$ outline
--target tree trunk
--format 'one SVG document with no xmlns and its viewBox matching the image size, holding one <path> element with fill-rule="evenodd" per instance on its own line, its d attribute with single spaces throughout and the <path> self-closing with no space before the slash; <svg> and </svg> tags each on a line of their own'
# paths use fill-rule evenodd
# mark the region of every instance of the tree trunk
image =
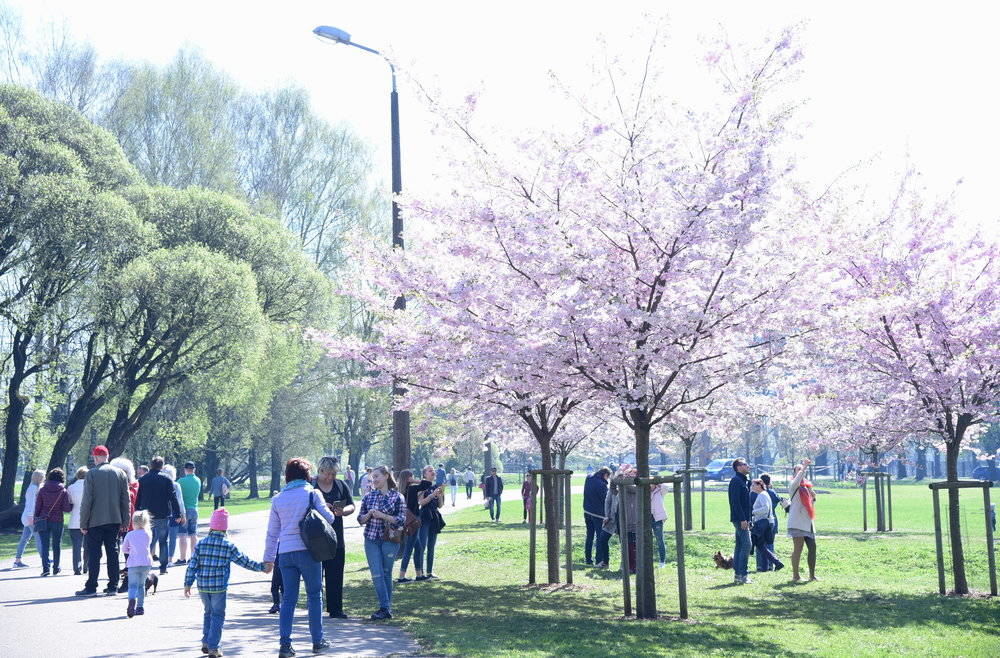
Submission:
<svg viewBox="0 0 1000 658">
<path fill-rule="evenodd" d="M 544 517 L 546 540 L 547 583 L 556 584 L 560 582 L 560 561 L 558 515 L 556 507 L 556 499 L 554 478 L 550 475 L 543 475 L 541 487 L 543 496 Z M 549 436 L 536 434 L 541 452 L 542 470 L 553 470 L 553 458 Z"/>
<path fill-rule="evenodd" d="M 900 480 L 905 479 L 908 475 L 906 466 L 904 462 L 905 458 L 905 454 L 897 456 L 897 479 Z"/>
<path fill-rule="evenodd" d="M 963 548 L 961 539 L 960 506 L 959 496 L 960 490 L 956 489 L 948 489 L 948 517 L 953 576 L 956 594 L 968 594 L 968 584 L 966 578 Z M 961 435 L 950 440 L 946 446 L 946 456 L 947 482 L 958 482 L 958 462 L 961 450 Z"/>
<path fill-rule="evenodd" d="M 360 479 L 361 475 L 360 470 L 360 453 L 349 448 L 348 451 L 348 461 L 349 467 L 355 472 L 355 477 L 352 486 L 352 495 L 355 497 L 359 496 L 360 488 Z"/>
<path fill-rule="evenodd" d="M 7 389 L 8 402 L 4 427 L 5 449 L 3 455 L 2 473 L 0 473 L 0 510 L 10 508 L 15 504 L 14 495 L 20 449 L 20 427 L 29 399 L 21 394 L 20 389 L 22 384 L 27 377 L 27 352 L 31 337 L 24 337 L 18 330 L 14 335 L 11 353 L 11 362 L 12 368 Z"/>
<path fill-rule="evenodd" d="M 248 462 L 249 492 L 248 499 L 256 499 L 260 498 L 259 491 L 258 476 L 257 472 L 258 468 L 257 451 L 255 447 L 250 447 L 248 454 Z"/>
<path fill-rule="evenodd" d="M 941 477 L 940 458 L 940 451 L 936 448 L 934 448 L 934 453 L 932 465 L 933 467 L 933 473 L 932 477 L 936 479 Z"/>
<path fill-rule="evenodd" d="M 650 497 L 647 488 L 639 487 L 637 499 L 637 519 L 636 532 L 637 554 L 643 556 L 642 560 L 637 559 L 636 570 L 636 617 L 641 618 L 653 618 L 657 617 L 655 586 L 652 557 L 653 547 L 651 527 Z M 650 470 L 648 461 L 650 438 L 650 428 L 648 415 L 645 409 L 630 409 L 636 443 L 636 454 L 638 477 L 648 478 Z M 627 550 L 627 528 L 622 531 L 623 550 Z"/>
<path fill-rule="evenodd" d="M 690 472 L 686 473 L 683 485 L 684 507 L 684 529 L 688 531 L 693 530 L 692 491 L 692 478 Z M 697 434 L 693 433 L 688 437 L 683 439 L 684 446 L 685 468 L 688 472 L 691 468 L 692 453 L 693 443 Z"/>
<path fill-rule="evenodd" d="M 281 454 L 280 447 L 277 442 L 272 438 L 270 453 L 270 469 L 271 473 L 270 492 L 281 491 L 281 479 L 282 473 Z"/>
<path fill-rule="evenodd" d="M 916 456 L 915 481 L 921 481 L 926 477 L 927 467 L 927 447 L 916 447 Z"/>
</svg>

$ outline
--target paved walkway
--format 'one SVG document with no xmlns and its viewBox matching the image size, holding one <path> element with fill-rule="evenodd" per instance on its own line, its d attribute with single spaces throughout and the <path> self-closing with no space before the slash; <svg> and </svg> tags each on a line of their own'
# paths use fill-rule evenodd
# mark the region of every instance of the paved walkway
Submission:
<svg viewBox="0 0 1000 658">
<path fill-rule="evenodd" d="M 172 567 L 167 575 L 160 577 L 158 593 L 146 597 L 144 616 L 126 618 L 127 595 L 78 599 L 73 593 L 84 586 L 85 576 L 72 576 L 71 551 L 63 549 L 63 573 L 41 579 L 38 553 L 25 554 L 29 569 L 0 569 L 0 657 L 21 658 L 55 655 L 67 658 L 136 656 L 148 652 L 166 656 L 200 656 L 201 625 L 203 609 L 195 587 L 190 600 L 183 596 L 184 567 Z M 270 576 L 233 565 L 221 648 L 226 656 L 275 656 L 278 648 L 278 615 L 270 615 Z M 334 647 L 325 656 L 420 656 L 422 651 L 413 638 L 396 626 L 354 617 L 345 620 L 328 618 L 323 612 L 326 637 Z M 230 537 L 251 558 L 262 556 L 269 510 L 230 516 Z M 306 611 L 298 608 L 293 627 L 292 642 L 301 657 L 312 655 Z M 344 531 L 348 547 L 362 544 L 361 528 L 349 516 Z M 482 501 L 478 488 L 470 502 L 461 491 L 455 509 L 448 502 L 443 512 L 447 514 Z M 106 571 L 103 564 L 99 589 L 106 585 Z M 200 533 L 207 532 L 207 519 L 200 520 Z"/>
</svg>

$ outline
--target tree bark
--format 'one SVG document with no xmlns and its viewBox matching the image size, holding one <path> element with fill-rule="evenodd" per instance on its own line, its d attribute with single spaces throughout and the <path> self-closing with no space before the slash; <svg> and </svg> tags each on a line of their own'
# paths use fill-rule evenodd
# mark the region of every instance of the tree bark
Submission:
<svg viewBox="0 0 1000 658">
<path fill-rule="evenodd" d="M 558 515 L 556 507 L 556 499 L 554 479 L 552 475 L 543 475 L 542 480 L 543 500 L 545 519 L 546 542 L 547 580 L 549 584 L 556 584 L 560 582 L 560 564 Z M 553 470 L 553 459 L 549 435 L 535 435 L 541 451 L 542 470 Z"/>
<path fill-rule="evenodd" d="M 355 498 L 359 495 L 360 489 L 360 481 L 361 473 L 359 472 L 360 460 L 360 453 L 349 448 L 348 453 L 348 461 L 349 467 L 355 472 L 355 477 L 352 486 L 353 489 L 352 494 Z"/>
<path fill-rule="evenodd" d="M 271 492 L 277 491 L 281 490 L 281 474 L 282 469 L 280 447 L 277 442 L 272 439 L 270 454 L 270 465 L 271 477 L 270 488 Z"/>
<path fill-rule="evenodd" d="M 692 478 L 690 472 L 686 472 L 683 485 L 684 507 L 684 529 L 687 531 L 693 530 L 692 493 Z M 683 438 L 685 462 L 685 470 L 690 471 L 691 467 L 693 443 L 697 435 L 695 432 L 688 437 Z"/>
<path fill-rule="evenodd" d="M 0 476 L 0 510 L 10 508 L 15 504 L 14 495 L 15 485 L 17 481 L 17 469 L 20 452 L 20 427 L 29 399 L 20 393 L 21 386 L 30 373 L 26 363 L 31 337 L 17 330 L 13 337 L 11 351 L 11 372 L 7 388 L 8 403 L 4 427 L 5 444 L 2 472 Z"/>
<path fill-rule="evenodd" d="M 953 576 L 956 594 L 968 594 L 968 585 L 966 577 L 964 556 L 961 538 L 961 529 L 959 489 L 948 489 L 948 517 Z M 946 465 L 948 482 L 958 482 L 958 462 L 961 450 L 961 433 L 946 444 Z"/>
<path fill-rule="evenodd" d="M 645 558 L 636 564 L 636 617 L 653 619 L 657 617 L 655 585 L 652 556 L 653 548 L 651 526 L 650 499 L 647 488 L 640 487 L 638 492 L 636 533 L 637 555 L 641 555 Z M 643 409 L 637 408 L 630 411 L 636 443 L 636 465 L 639 477 L 648 478 L 650 473 L 649 462 L 650 428 L 648 413 Z M 623 545 L 622 550 L 627 550 L 627 528 L 622 531 Z"/>
<path fill-rule="evenodd" d="M 921 481 L 926 477 L 927 469 L 927 447 L 916 447 L 916 456 L 915 481 Z"/>
<path fill-rule="evenodd" d="M 259 492 L 258 475 L 257 471 L 258 469 L 257 450 L 253 446 L 249 449 L 248 456 L 249 495 L 246 497 L 249 499 L 255 499 L 260 498 Z"/>
</svg>

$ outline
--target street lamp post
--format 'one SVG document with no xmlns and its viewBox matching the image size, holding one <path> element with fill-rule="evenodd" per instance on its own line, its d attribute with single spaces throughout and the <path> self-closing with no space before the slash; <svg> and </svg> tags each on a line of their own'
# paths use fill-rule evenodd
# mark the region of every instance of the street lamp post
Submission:
<svg viewBox="0 0 1000 658">
<path fill-rule="evenodd" d="M 382 57 L 389 66 L 391 75 L 390 110 L 392 209 L 392 243 L 394 248 L 404 249 L 403 223 L 396 197 L 401 193 L 401 164 L 400 149 L 399 108 L 395 69 L 391 61 L 378 51 L 352 41 L 349 33 L 331 26 L 319 26 L 312 31 L 318 36 L 345 45 L 349 45 Z M 395 471 L 409 468 L 411 460 L 410 415 L 406 410 L 394 410 L 392 426 L 393 442 L 393 467 Z M 405 310 L 406 304 L 405 298 L 401 295 L 395 300 L 394 309 Z M 401 396 L 406 392 L 397 382 L 392 389 L 394 398 Z"/>
</svg>

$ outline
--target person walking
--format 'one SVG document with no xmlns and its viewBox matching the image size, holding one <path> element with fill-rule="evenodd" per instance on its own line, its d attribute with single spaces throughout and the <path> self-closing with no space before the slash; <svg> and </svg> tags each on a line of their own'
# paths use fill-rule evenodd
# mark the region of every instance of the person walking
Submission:
<svg viewBox="0 0 1000 658">
<path fill-rule="evenodd" d="M 504 486 L 503 479 L 497 474 L 497 470 L 494 466 L 484 481 L 484 492 L 488 499 L 489 503 L 489 511 L 491 520 L 499 523 L 501 512 L 501 498 Z"/>
<path fill-rule="evenodd" d="M 327 506 L 335 518 L 333 525 L 338 540 L 335 557 L 322 563 L 325 585 L 326 607 L 329 616 L 335 618 L 348 618 L 343 609 L 343 589 L 345 554 L 344 529 L 344 517 L 349 516 L 355 511 L 354 502 L 348 487 L 343 481 L 337 479 L 339 468 L 339 462 L 336 457 L 326 456 L 319 461 L 317 477 L 313 484 L 320 492 Z"/>
<path fill-rule="evenodd" d="M 212 479 L 210 487 L 213 498 L 214 510 L 225 505 L 225 500 L 229 493 L 233 485 L 224 475 L 224 469 L 218 467 L 215 477 Z"/>
<path fill-rule="evenodd" d="M 659 559 L 658 566 L 663 569 L 666 565 L 666 548 L 664 540 L 664 523 L 669 517 L 664 505 L 664 497 L 668 492 L 668 486 L 665 482 L 657 485 L 653 485 L 650 490 L 650 498 L 652 521 L 651 527 L 653 535 L 657 545 L 658 555 Z"/>
<path fill-rule="evenodd" d="M 423 547 L 420 543 L 421 537 L 419 529 L 411 535 L 405 535 L 401 553 L 400 572 L 396 583 L 406 583 L 412 581 L 406 574 L 412 556 L 416 578 L 425 581 L 423 567 Z M 413 477 L 412 470 L 404 469 L 399 474 L 398 491 L 403 495 L 408 512 L 419 521 L 420 515 L 420 508 L 418 502 L 418 494 L 431 484 L 428 482 L 422 482 Z"/>
<path fill-rule="evenodd" d="M 21 536 L 16 549 L 13 568 L 25 568 L 30 566 L 22 561 L 23 553 L 29 541 L 34 538 L 37 552 L 41 555 L 41 542 L 34 526 L 34 513 L 37 496 L 45 477 L 44 470 L 34 470 L 31 476 L 31 481 L 25 493 L 25 501 L 21 517 L 21 522 L 23 527 Z"/>
<path fill-rule="evenodd" d="M 304 458 L 291 458 L 285 465 L 285 486 L 272 499 L 264 553 L 264 562 L 275 564 L 282 572 L 283 593 L 279 614 L 279 658 L 289 658 L 295 654 L 291 644 L 291 629 L 301 581 L 305 583 L 310 634 L 315 654 L 323 652 L 331 645 L 325 640 L 322 619 L 323 606 L 322 595 L 322 563 L 313 558 L 302 539 L 299 524 L 310 509 L 314 509 L 332 525 L 337 519 L 326 505 L 321 492 L 310 485 L 312 464 Z"/>
<path fill-rule="evenodd" d="M 444 525 L 443 518 L 439 511 L 444 502 L 444 486 L 439 484 L 430 485 L 429 479 L 436 476 L 433 467 L 427 466 L 424 468 L 422 483 L 429 485 L 419 491 L 417 501 L 421 525 L 418 531 L 419 537 L 419 543 L 424 552 L 425 574 L 421 576 L 417 576 L 416 580 L 438 579 L 433 572 L 433 567 L 437 537 Z"/>
<path fill-rule="evenodd" d="M 448 474 L 447 479 L 451 501 L 451 506 L 455 508 L 460 476 L 458 473 L 456 468 L 452 468 L 450 473 Z"/>
<path fill-rule="evenodd" d="M 809 549 L 807 558 L 810 582 L 818 580 L 815 574 L 817 554 L 814 519 L 815 515 L 814 505 L 816 498 L 812 484 L 805 479 L 806 469 L 812 461 L 807 458 L 795 466 L 794 473 L 788 487 L 790 505 L 788 509 L 788 534 L 793 540 L 792 564 L 793 582 L 800 582 L 800 561 L 803 545 Z"/>
<path fill-rule="evenodd" d="M 771 518 L 773 513 L 772 500 L 766 492 L 764 483 L 759 479 L 754 479 L 751 483 L 751 493 L 756 495 L 753 500 L 751 527 L 751 537 L 752 545 L 757 556 L 758 571 L 764 572 L 772 570 L 778 571 L 783 568 L 783 564 L 773 551 L 767 548 L 767 543 L 771 535 Z"/>
<path fill-rule="evenodd" d="M 168 526 L 168 563 L 172 562 L 175 566 L 179 566 L 187 562 L 174 561 L 178 538 L 181 528 L 186 526 L 186 518 L 183 516 L 185 508 L 185 504 L 183 498 L 183 492 L 176 478 L 176 470 L 174 466 L 170 464 L 165 464 L 162 470 L 165 475 L 171 480 L 178 507 L 181 512 L 181 519 L 172 519 Z"/>
<path fill-rule="evenodd" d="M 193 554 L 197 539 L 198 501 L 202 488 L 202 483 L 195 473 L 196 469 L 195 462 L 187 461 L 184 465 L 184 475 L 176 481 L 181 488 L 184 513 L 184 523 L 179 529 L 179 539 L 180 543 L 179 552 L 180 557 L 174 565 L 183 565 L 187 563 L 188 556 Z"/>
<path fill-rule="evenodd" d="M 446 479 L 447 474 L 444 468 L 443 464 L 438 464 L 435 474 L 434 484 L 440 487 L 445 485 Z"/>
<path fill-rule="evenodd" d="M 131 525 L 133 529 L 126 534 L 122 541 L 122 553 L 126 555 L 126 568 L 128 572 L 128 602 L 126 612 L 128 618 L 144 614 L 145 583 L 152 566 L 152 562 L 150 550 L 151 540 L 151 534 L 149 530 L 150 518 L 148 512 L 141 510 L 134 513 L 131 519 Z"/>
<path fill-rule="evenodd" d="M 190 597 L 192 585 L 197 584 L 204 611 L 201 646 L 202 653 L 214 658 L 222 655 L 220 648 L 222 630 L 224 625 L 228 583 L 230 578 L 230 566 L 233 562 L 251 571 L 269 573 L 274 567 L 273 563 L 267 562 L 263 563 L 252 560 L 236 547 L 226 536 L 228 529 L 228 511 L 223 507 L 214 511 L 210 519 L 210 532 L 196 546 L 187 567 L 184 582 L 184 596 Z M 314 645 L 314 653 L 321 653 L 328 645 L 318 648 Z"/>
<path fill-rule="evenodd" d="M 163 471 L 164 461 L 162 457 L 157 456 L 150 459 L 150 471 L 139 480 L 139 489 L 136 501 L 136 509 L 150 511 L 153 541 L 157 546 L 156 551 L 158 555 L 161 575 L 166 574 L 169 560 L 169 525 L 172 518 L 179 522 L 183 521 L 181 509 L 175 494 L 174 483 Z"/>
<path fill-rule="evenodd" d="M 74 575 L 81 575 L 86 567 L 86 554 L 84 550 L 84 536 L 80 529 L 80 511 L 84 494 L 85 480 L 88 469 L 82 466 L 77 470 L 73 483 L 66 489 L 72 505 L 68 526 L 72 544 L 72 558 Z"/>
<path fill-rule="evenodd" d="M 771 478 L 768 473 L 761 473 L 760 479 L 764 486 L 764 490 L 771 500 L 772 506 L 772 510 L 769 535 L 765 544 L 766 548 L 773 553 L 775 552 L 774 543 L 778 530 L 778 521 L 777 512 L 780 506 L 781 499 L 772 487 Z M 759 572 L 762 566 L 767 566 L 767 570 L 773 570 L 775 565 L 763 565 L 758 553 L 757 566 Z"/>
<path fill-rule="evenodd" d="M 471 467 L 467 467 L 464 474 L 464 479 L 466 488 L 467 500 L 471 500 L 475 483 L 475 474 Z"/>
<path fill-rule="evenodd" d="M 605 501 L 605 520 L 602 526 L 603 531 L 610 535 L 618 534 L 620 547 L 627 559 L 627 564 L 630 574 L 635 574 L 637 561 L 636 554 L 637 550 L 636 544 L 638 520 L 637 494 L 635 487 L 629 487 L 621 488 L 611 481 Z M 636 477 L 638 471 L 629 464 L 620 464 L 613 479 L 625 477 Z M 626 519 L 620 519 L 620 507 L 619 500 L 622 495 L 625 499 L 625 509 Z"/>
<path fill-rule="evenodd" d="M 41 576 L 47 576 L 51 573 L 58 576 L 60 570 L 61 543 L 64 525 L 64 513 L 72 511 L 72 503 L 64 485 L 65 476 L 62 468 L 54 468 L 49 471 L 45 483 L 37 494 L 33 516 L 35 529 L 39 536 L 42 565 Z M 50 546 L 52 554 L 51 564 L 49 556 Z"/>
<path fill-rule="evenodd" d="M 121 540 L 127 532 L 133 530 L 132 519 L 134 515 L 138 489 L 138 482 L 135 477 L 135 469 L 132 461 L 124 457 L 118 457 L 110 461 L 111 465 L 123 471 L 126 475 L 128 482 L 129 499 L 130 503 L 129 508 L 129 524 L 119 532 Z M 128 568 L 121 569 L 122 581 L 118 588 L 118 593 L 126 593 L 128 590 Z M 122 552 L 127 562 L 128 554 L 126 550 Z"/>
<path fill-rule="evenodd" d="M 605 519 L 605 501 L 608 495 L 608 482 L 612 473 L 608 467 L 602 467 L 594 473 L 586 477 L 584 484 L 584 499 L 583 504 L 586 529 L 585 552 L 585 564 L 596 564 L 600 568 L 607 568 L 609 559 L 609 540 L 611 535 L 601 530 Z M 594 551 L 596 542 L 596 554 Z"/>
<path fill-rule="evenodd" d="M 103 550 L 107 557 L 108 587 L 103 591 L 109 596 L 117 593 L 120 575 L 118 549 L 119 532 L 127 529 L 130 522 L 130 501 L 127 475 L 120 469 L 108 463 L 109 451 L 104 445 L 97 445 L 91 451 L 95 466 L 87 472 L 80 516 L 81 531 L 86 537 L 86 548 L 88 556 L 88 578 L 83 589 L 76 592 L 76 596 L 96 596 L 101 559 Z"/>
<path fill-rule="evenodd" d="M 735 533 L 734 567 L 734 584 L 747 584 L 751 582 L 748 576 L 748 563 L 751 546 L 750 528 L 751 518 L 750 495 L 748 474 L 749 466 L 743 458 L 733 460 L 732 467 L 735 472 L 728 485 L 728 496 L 730 511 L 730 520 L 733 524 Z"/>
<path fill-rule="evenodd" d="M 388 468 L 380 465 L 370 473 L 373 490 L 363 497 L 358 518 L 360 524 L 365 525 L 364 536 L 365 553 L 371 574 L 379 605 L 379 609 L 370 616 L 373 621 L 392 618 L 392 565 L 399 546 L 386 538 L 386 525 L 398 528 L 405 524 L 405 504 L 401 495 L 395 489 L 395 483 Z"/>
</svg>

